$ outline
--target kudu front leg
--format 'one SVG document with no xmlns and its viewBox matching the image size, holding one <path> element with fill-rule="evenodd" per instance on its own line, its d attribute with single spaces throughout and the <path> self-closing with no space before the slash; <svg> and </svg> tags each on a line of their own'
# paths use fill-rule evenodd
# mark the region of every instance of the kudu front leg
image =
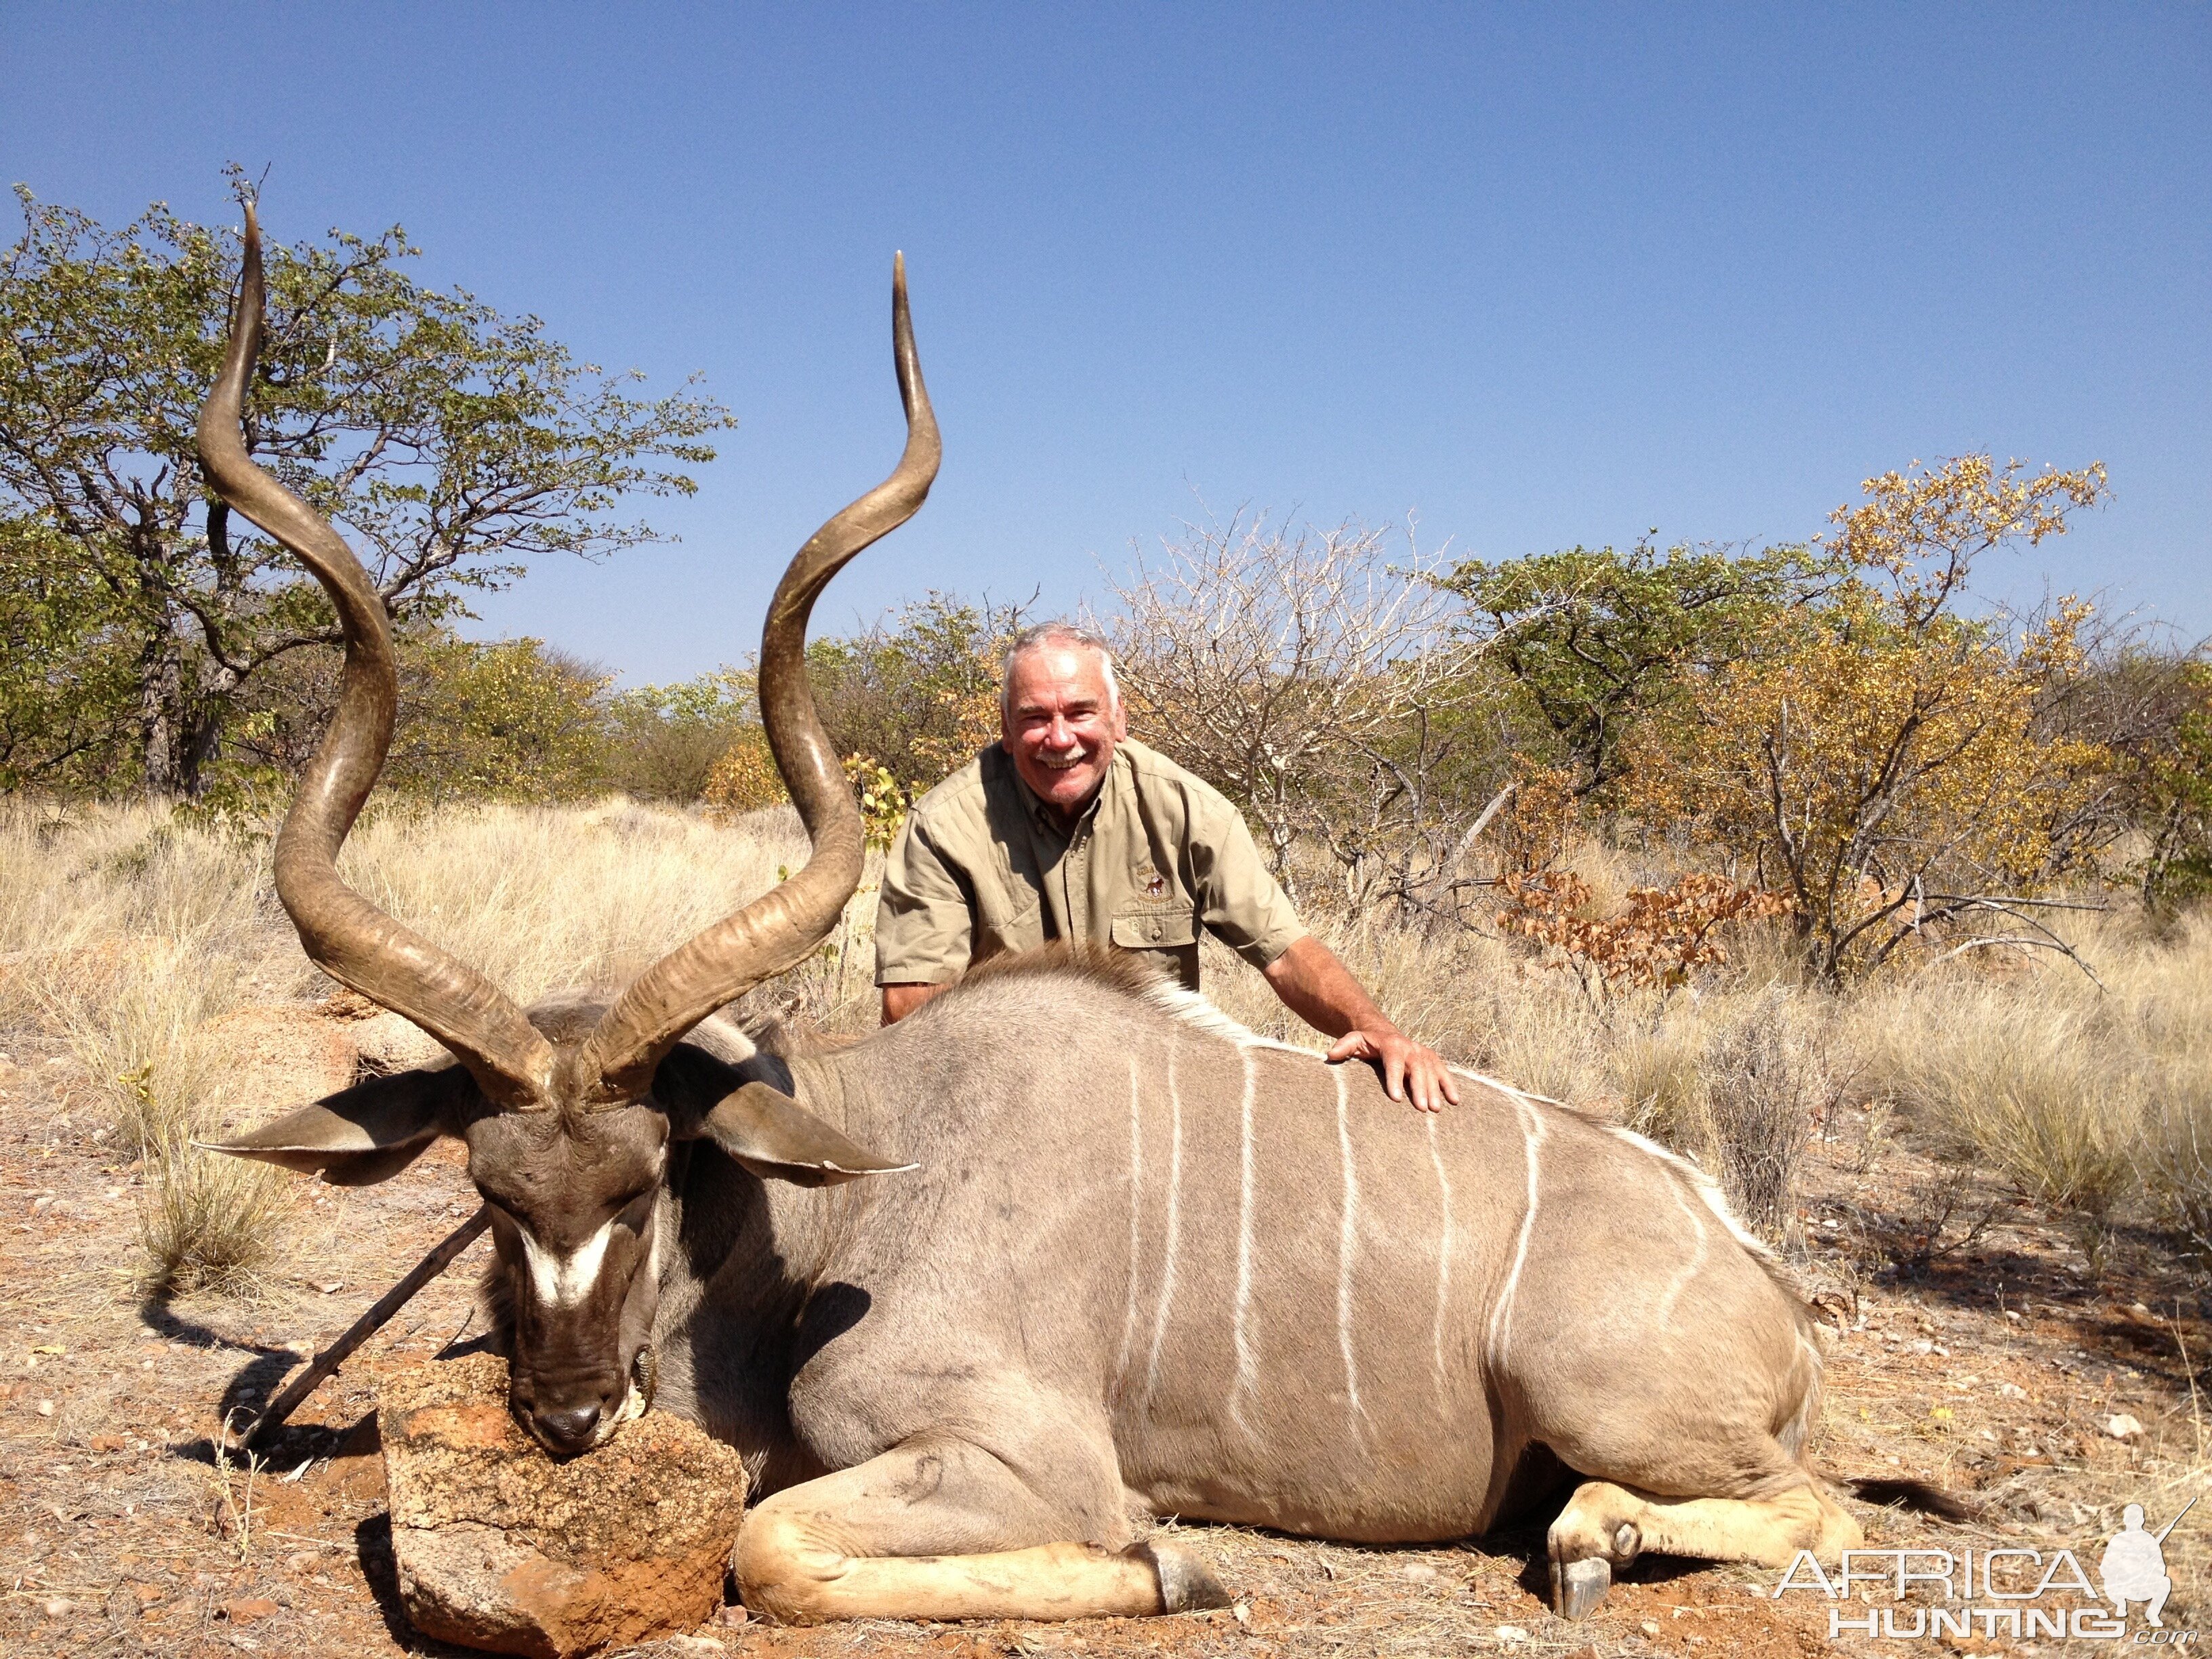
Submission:
<svg viewBox="0 0 2212 1659">
<path fill-rule="evenodd" d="M 851 1618 L 957 1620 L 1014 1618 L 1042 1620 L 1144 1615 L 1227 1604 L 1227 1596 L 1194 1555 L 1167 1545 L 1137 1544 L 1119 1549 L 1066 1538 L 1071 1523 L 994 1455 L 969 1443 L 932 1436 L 911 1440 L 865 1463 L 778 1492 L 749 1513 L 737 1542 L 732 1565 L 747 1607 L 797 1625 Z"/>
<path fill-rule="evenodd" d="M 1765 1498 L 1666 1498 L 1603 1481 L 1588 1481 L 1576 1491 L 1548 1532 L 1547 1550 L 1554 1608 L 1564 1618 L 1578 1619 L 1596 1609 L 1611 1585 L 1613 1571 L 1646 1551 L 1704 1559 L 1785 1566 L 1801 1548 L 1831 1564 L 1863 1540 L 1860 1527 L 1809 1477 L 1804 1484 Z"/>
</svg>

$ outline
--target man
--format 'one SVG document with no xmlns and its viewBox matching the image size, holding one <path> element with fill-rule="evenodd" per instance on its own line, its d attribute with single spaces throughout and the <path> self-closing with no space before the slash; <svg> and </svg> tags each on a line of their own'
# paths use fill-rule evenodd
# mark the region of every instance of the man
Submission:
<svg viewBox="0 0 2212 1659">
<path fill-rule="evenodd" d="M 1438 1054 L 1401 1033 L 1331 951 L 1305 930 L 1265 866 L 1239 813 L 1219 793 L 1129 737 L 1109 648 L 1092 633 L 1063 623 L 1029 629 L 1011 645 L 1003 667 L 1001 741 L 919 800 L 888 856 L 876 925 L 884 1024 L 896 1022 L 953 982 L 973 963 L 1055 939 L 1108 943 L 1153 962 L 1190 990 L 1199 988 L 1198 927 L 1204 926 L 1261 972 L 1287 1007 L 1335 1041 L 1328 1060 L 1377 1062 L 1390 1097 L 1429 1112 L 1459 1099 L 1456 1084 Z"/>
</svg>

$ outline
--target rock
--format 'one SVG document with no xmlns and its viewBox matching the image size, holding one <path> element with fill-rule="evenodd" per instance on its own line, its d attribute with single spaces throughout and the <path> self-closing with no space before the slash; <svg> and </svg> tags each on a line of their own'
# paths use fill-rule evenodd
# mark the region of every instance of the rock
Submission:
<svg viewBox="0 0 2212 1659">
<path fill-rule="evenodd" d="M 243 1008 L 204 1028 L 224 1061 L 209 1103 L 224 1122 L 255 1123 L 352 1085 L 359 1060 L 347 1028 L 322 1018 L 310 1006 L 276 1006 Z"/>
<path fill-rule="evenodd" d="M 379 1413 L 401 1601 L 417 1630 L 441 1640 L 538 1659 L 563 1659 L 695 1631 L 719 1608 L 728 1556 L 744 1512 L 744 1478 L 738 1452 L 680 1419 L 656 1412 L 623 1427 L 604 1448 L 556 1463 L 516 1424 L 507 1407 L 505 1361 L 480 1353 L 449 1363 L 426 1362 L 387 1374 L 381 1385 Z"/>
<path fill-rule="evenodd" d="M 356 1019 L 347 1030 L 363 1066 L 373 1072 L 387 1074 L 420 1067 L 432 1067 L 448 1062 L 451 1055 L 438 1042 L 399 1014 L 377 1010 L 368 1017 Z"/>
<path fill-rule="evenodd" d="M 2112 1416 L 2106 1425 L 2106 1431 L 2112 1437 L 2124 1441 L 2141 1437 L 2144 1432 L 2144 1426 L 2135 1416 L 2126 1413 L 2121 1413 Z"/>
<path fill-rule="evenodd" d="M 230 1621 L 239 1623 L 250 1622 L 276 1615 L 280 1610 L 279 1603 L 273 1599 L 263 1597 L 234 1600 L 223 1604 L 222 1612 Z"/>
</svg>

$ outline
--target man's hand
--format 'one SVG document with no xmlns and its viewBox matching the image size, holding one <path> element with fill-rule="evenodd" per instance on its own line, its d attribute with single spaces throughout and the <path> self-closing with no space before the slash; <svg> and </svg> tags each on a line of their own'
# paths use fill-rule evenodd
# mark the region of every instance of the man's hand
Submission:
<svg viewBox="0 0 2212 1659">
<path fill-rule="evenodd" d="M 1355 1060 L 1380 1062 L 1387 1093 L 1392 1100 L 1403 1102 L 1409 1096 L 1419 1111 L 1437 1112 L 1445 1103 L 1458 1104 L 1457 1085 L 1443 1058 L 1433 1050 L 1404 1036 L 1394 1027 L 1386 1025 L 1378 1030 L 1355 1030 L 1336 1041 L 1325 1059 L 1333 1065 Z"/>
<path fill-rule="evenodd" d="M 1432 1050 L 1405 1036 L 1384 1014 L 1342 963 L 1317 939 L 1310 934 L 1301 938 L 1262 971 L 1284 1003 L 1317 1030 L 1339 1038 L 1326 1058 L 1331 1064 L 1358 1060 L 1379 1062 L 1389 1098 L 1402 1102 L 1410 1095 L 1418 1109 L 1432 1112 L 1460 1100 L 1456 1084 L 1442 1058 Z"/>
<path fill-rule="evenodd" d="M 938 984 L 917 983 L 892 983 L 881 986 L 881 1024 L 886 1027 L 902 1018 L 926 1002 L 950 988 L 948 982 Z"/>
</svg>

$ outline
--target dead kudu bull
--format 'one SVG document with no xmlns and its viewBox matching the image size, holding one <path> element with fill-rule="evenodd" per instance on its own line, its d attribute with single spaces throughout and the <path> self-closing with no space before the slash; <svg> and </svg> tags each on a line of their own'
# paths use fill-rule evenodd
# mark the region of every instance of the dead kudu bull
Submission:
<svg viewBox="0 0 2212 1659">
<path fill-rule="evenodd" d="M 735 1552 L 747 1602 L 781 1618 L 1133 1615 L 1217 1602 L 1222 1592 L 1188 1553 L 1130 1541 L 1142 1512 L 1256 1523 L 1345 1540 L 1437 1540 L 1474 1534 L 1569 1468 L 1585 1479 L 1549 1532 L 1553 1589 L 1563 1611 L 1584 1613 L 1640 1550 L 1779 1564 L 1802 1547 L 1831 1558 L 1860 1534 L 1800 1459 L 1820 1372 L 1807 1318 L 1695 1170 L 1626 1133 L 1482 1079 L 1440 1119 L 1391 1104 L 1371 1073 L 1256 1039 L 1105 954 L 1051 951 L 991 964 L 904 1022 L 852 1047 L 781 1059 L 759 1054 L 714 1011 L 805 957 L 830 931 L 862 872 L 863 827 L 815 709 L 802 659 L 811 605 L 841 566 L 920 507 L 940 453 L 897 275 L 892 320 L 908 440 L 891 477 L 831 520 L 794 558 L 772 601 L 760 653 L 760 699 L 774 753 L 814 843 L 803 871 L 663 959 L 618 995 L 564 997 L 529 1011 L 343 885 L 333 859 L 381 767 L 394 717 L 392 652 L 383 606 L 336 531 L 249 460 L 240 413 L 263 325 L 259 247 L 249 217 L 246 267 L 227 357 L 199 427 L 204 469 L 220 495 L 295 552 L 330 592 L 348 642 L 341 705 L 276 842 L 276 884 L 309 955 L 336 979 L 429 1030 L 459 1064 L 376 1079 L 301 1109 L 222 1148 L 350 1185 L 391 1177 L 440 1135 L 459 1136 L 492 1216 L 518 1416 L 556 1454 L 594 1446 L 657 1399 L 743 1450 L 760 1492 Z"/>
</svg>

